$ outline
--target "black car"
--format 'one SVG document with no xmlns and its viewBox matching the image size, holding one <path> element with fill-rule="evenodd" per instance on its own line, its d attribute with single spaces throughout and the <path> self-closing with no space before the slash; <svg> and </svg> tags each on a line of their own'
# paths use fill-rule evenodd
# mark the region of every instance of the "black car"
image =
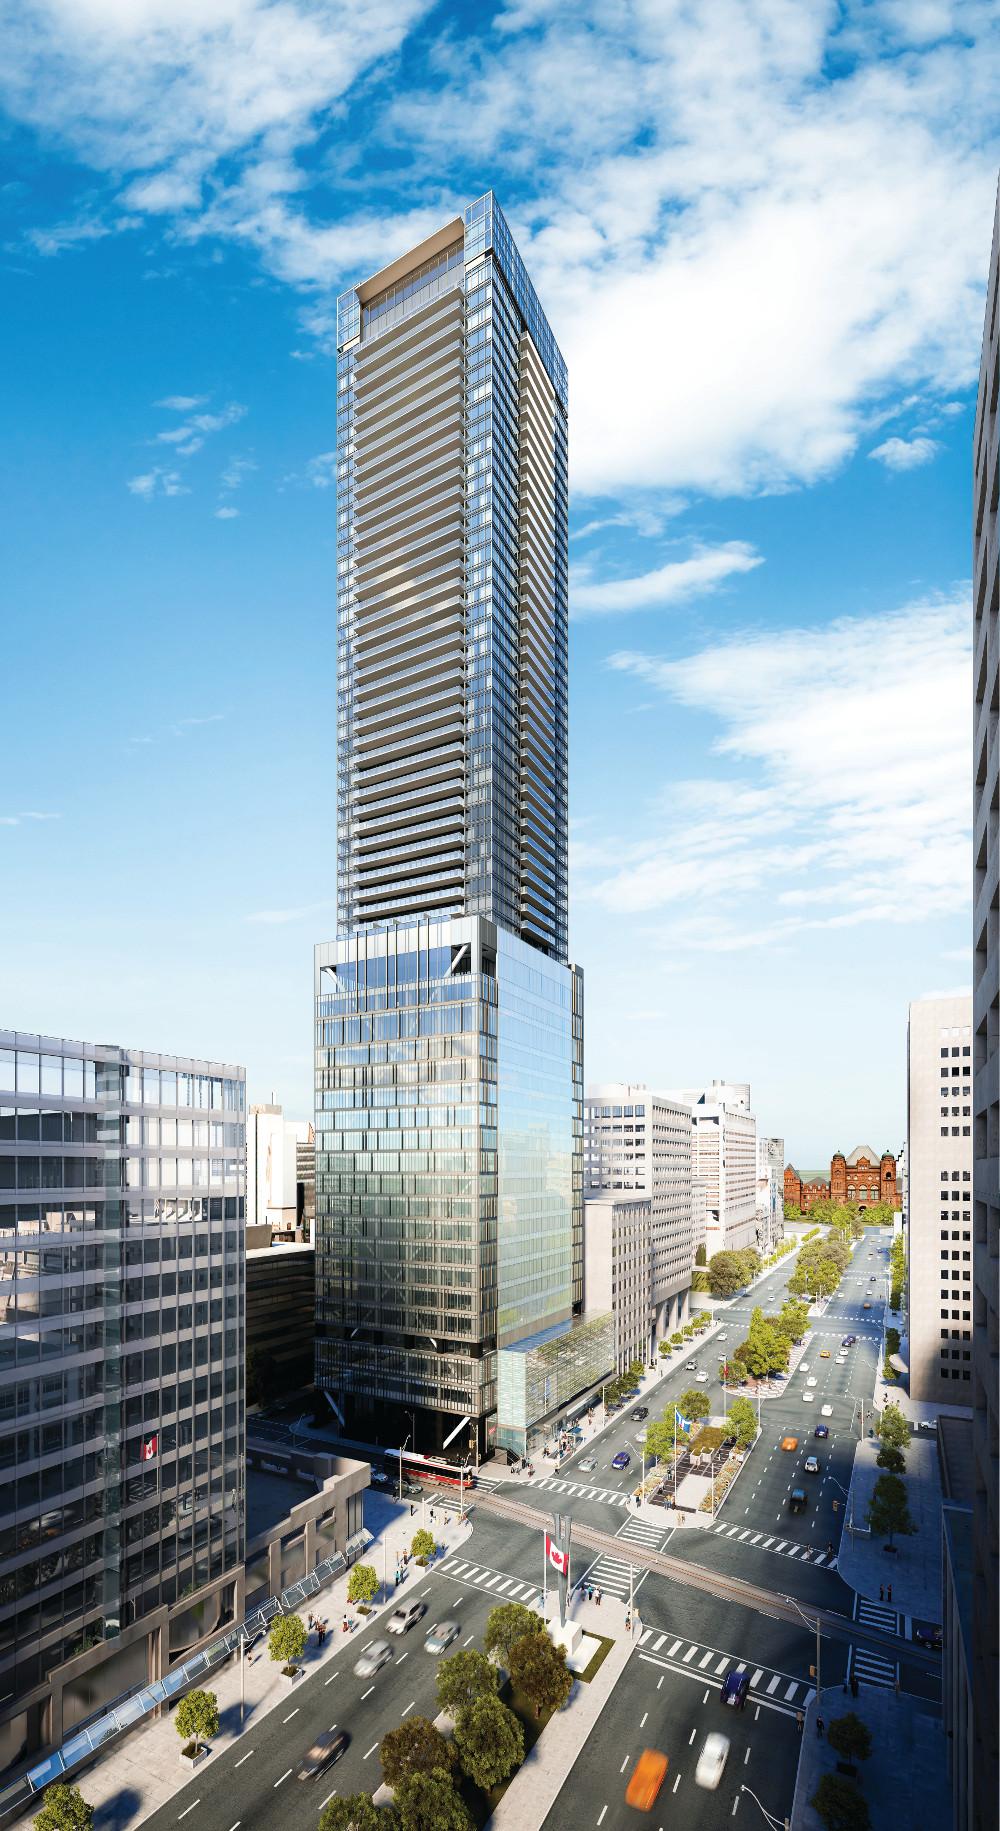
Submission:
<svg viewBox="0 0 1000 1831">
<path fill-rule="evenodd" d="M 750 1674 L 747 1669 L 740 1672 L 731 1672 L 725 1679 L 721 1689 L 720 1698 L 723 1705 L 734 1708 L 745 1709 L 750 1687 Z"/>
<path fill-rule="evenodd" d="M 642 1422 L 649 1416 L 649 1408 L 644 1406 L 638 1406 L 632 1411 L 631 1416 L 632 1421 L 637 1422 Z"/>
<path fill-rule="evenodd" d="M 318 1778 L 345 1752 L 350 1742 L 350 1737 L 347 1731 L 339 1729 L 322 1733 L 306 1754 L 299 1769 L 297 1777 L 301 1782 Z"/>
<path fill-rule="evenodd" d="M 797 1513 L 805 1511 L 808 1504 L 807 1495 L 803 1489 L 794 1489 L 789 1493 L 788 1504 L 789 1513 Z"/>
<path fill-rule="evenodd" d="M 850 1334 L 843 1338 L 841 1344 L 842 1348 L 848 1348 L 856 1344 L 857 1338 L 855 1334 Z"/>
</svg>

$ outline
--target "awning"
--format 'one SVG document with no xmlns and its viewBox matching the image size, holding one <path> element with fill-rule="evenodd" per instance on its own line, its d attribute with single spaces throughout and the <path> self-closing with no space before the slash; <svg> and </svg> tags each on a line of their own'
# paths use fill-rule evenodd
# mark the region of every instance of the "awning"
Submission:
<svg viewBox="0 0 1000 1831">
<path fill-rule="evenodd" d="M 900 1355 L 898 1353 L 888 1356 L 888 1365 L 896 1372 L 900 1374 L 904 1374 L 908 1373 L 908 1368 L 907 1364 Z"/>
</svg>

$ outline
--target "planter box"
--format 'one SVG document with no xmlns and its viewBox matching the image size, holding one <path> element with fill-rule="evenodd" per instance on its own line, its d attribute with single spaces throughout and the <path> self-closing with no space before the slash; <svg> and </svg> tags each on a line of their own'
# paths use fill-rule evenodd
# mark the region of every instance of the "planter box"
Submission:
<svg viewBox="0 0 1000 1831">
<path fill-rule="evenodd" d="M 182 1766 L 186 1770 L 191 1772 L 209 1756 L 210 1748 L 205 1744 L 199 1744 L 193 1754 L 189 1754 L 186 1750 L 182 1750 L 179 1758 Z"/>
<path fill-rule="evenodd" d="M 290 1688 L 304 1674 L 305 1668 L 301 1666 L 291 1667 L 287 1666 L 281 1669 L 280 1678 L 286 1686 Z"/>
</svg>

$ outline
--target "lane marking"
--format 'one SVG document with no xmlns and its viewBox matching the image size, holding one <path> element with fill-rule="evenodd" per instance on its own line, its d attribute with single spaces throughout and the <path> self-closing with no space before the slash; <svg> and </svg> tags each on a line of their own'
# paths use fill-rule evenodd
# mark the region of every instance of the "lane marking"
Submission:
<svg viewBox="0 0 1000 1831">
<path fill-rule="evenodd" d="M 250 1758 L 255 1751 L 251 1749 L 233 1765 L 237 1768 Z"/>
<path fill-rule="evenodd" d="M 474 1638 L 474 1634 L 468 1637 L 463 1643 L 463 1647 L 468 1647 L 472 1642 Z"/>
<path fill-rule="evenodd" d="M 644 1728 L 648 1717 L 648 1712 L 644 1714 L 640 1724 L 640 1729 Z"/>
<path fill-rule="evenodd" d="M 598 1827 L 602 1824 L 608 1809 L 607 1804 L 605 1804 L 601 1811 L 597 1821 L 596 1820 Z"/>
<path fill-rule="evenodd" d="M 692 1730 L 689 1739 L 689 1746 L 693 1745 L 696 1738 L 697 1732 L 697 1728 L 692 1728 Z"/>
<path fill-rule="evenodd" d="M 681 1775 L 679 1771 L 675 1777 L 672 1791 L 676 1793 L 680 1783 Z"/>
<path fill-rule="evenodd" d="M 334 1679 L 338 1674 L 334 1671 L 330 1676 L 324 1683 L 324 1687 L 328 1686 Z"/>
<path fill-rule="evenodd" d="M 376 1743 L 367 1751 L 363 1758 L 367 1760 L 375 1751 L 378 1746 L 378 1743 Z"/>
<path fill-rule="evenodd" d="M 320 1810 L 321 1810 L 337 1795 L 337 1789 L 334 1789 L 321 1803 Z"/>
<path fill-rule="evenodd" d="M 292 1772 L 292 1768 L 289 1768 L 274 1784 L 274 1790 L 283 1783 L 283 1781 L 289 1777 Z"/>
<path fill-rule="evenodd" d="M 627 1754 L 620 1767 L 620 1773 L 624 1773 L 625 1769 L 628 1764 L 629 1757 Z"/>
<path fill-rule="evenodd" d="M 196 1799 L 192 1804 L 187 1807 L 182 1813 L 178 1815 L 178 1822 L 194 1810 L 197 1805 L 200 1804 L 200 1799 Z"/>
<path fill-rule="evenodd" d="M 362 1702 L 374 1691 L 374 1686 L 373 1684 L 366 1692 L 362 1694 Z"/>
<path fill-rule="evenodd" d="M 298 1713 L 299 1706 L 282 1721 L 286 1724 Z"/>
<path fill-rule="evenodd" d="M 415 1704 L 415 1700 L 411 1700 L 411 1701 L 405 1708 L 402 1713 L 403 1718 L 413 1708 Z"/>
<path fill-rule="evenodd" d="M 405 1653 L 400 1654 L 396 1662 L 398 1664 L 403 1662 L 408 1655 L 408 1652 L 403 1652 Z"/>
</svg>

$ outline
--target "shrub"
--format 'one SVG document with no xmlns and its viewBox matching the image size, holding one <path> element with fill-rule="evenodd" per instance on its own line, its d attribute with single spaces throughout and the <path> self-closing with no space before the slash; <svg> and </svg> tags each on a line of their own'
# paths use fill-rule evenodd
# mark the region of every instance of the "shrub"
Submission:
<svg viewBox="0 0 1000 1831">
<path fill-rule="evenodd" d="M 267 1644 L 270 1660 L 292 1667 L 304 1654 L 307 1638 L 307 1630 L 298 1615 L 282 1616 L 274 1620 L 269 1631 Z"/>
<path fill-rule="evenodd" d="M 95 1809 L 85 1801 L 78 1786 L 60 1782 L 49 1786 L 43 1794 L 41 1808 L 33 1820 L 34 1831 L 91 1831 Z"/>
<path fill-rule="evenodd" d="M 174 1723 L 178 1734 L 187 1742 L 197 1743 L 201 1739 L 209 1741 L 219 1732 L 219 1712 L 216 1694 L 205 1690 L 194 1690 L 181 1699 L 174 1714 Z"/>
<path fill-rule="evenodd" d="M 357 1563 L 351 1569 L 348 1580 L 348 1599 L 353 1603 L 370 1603 L 378 1593 L 379 1583 L 375 1568 L 369 1564 Z"/>
</svg>

